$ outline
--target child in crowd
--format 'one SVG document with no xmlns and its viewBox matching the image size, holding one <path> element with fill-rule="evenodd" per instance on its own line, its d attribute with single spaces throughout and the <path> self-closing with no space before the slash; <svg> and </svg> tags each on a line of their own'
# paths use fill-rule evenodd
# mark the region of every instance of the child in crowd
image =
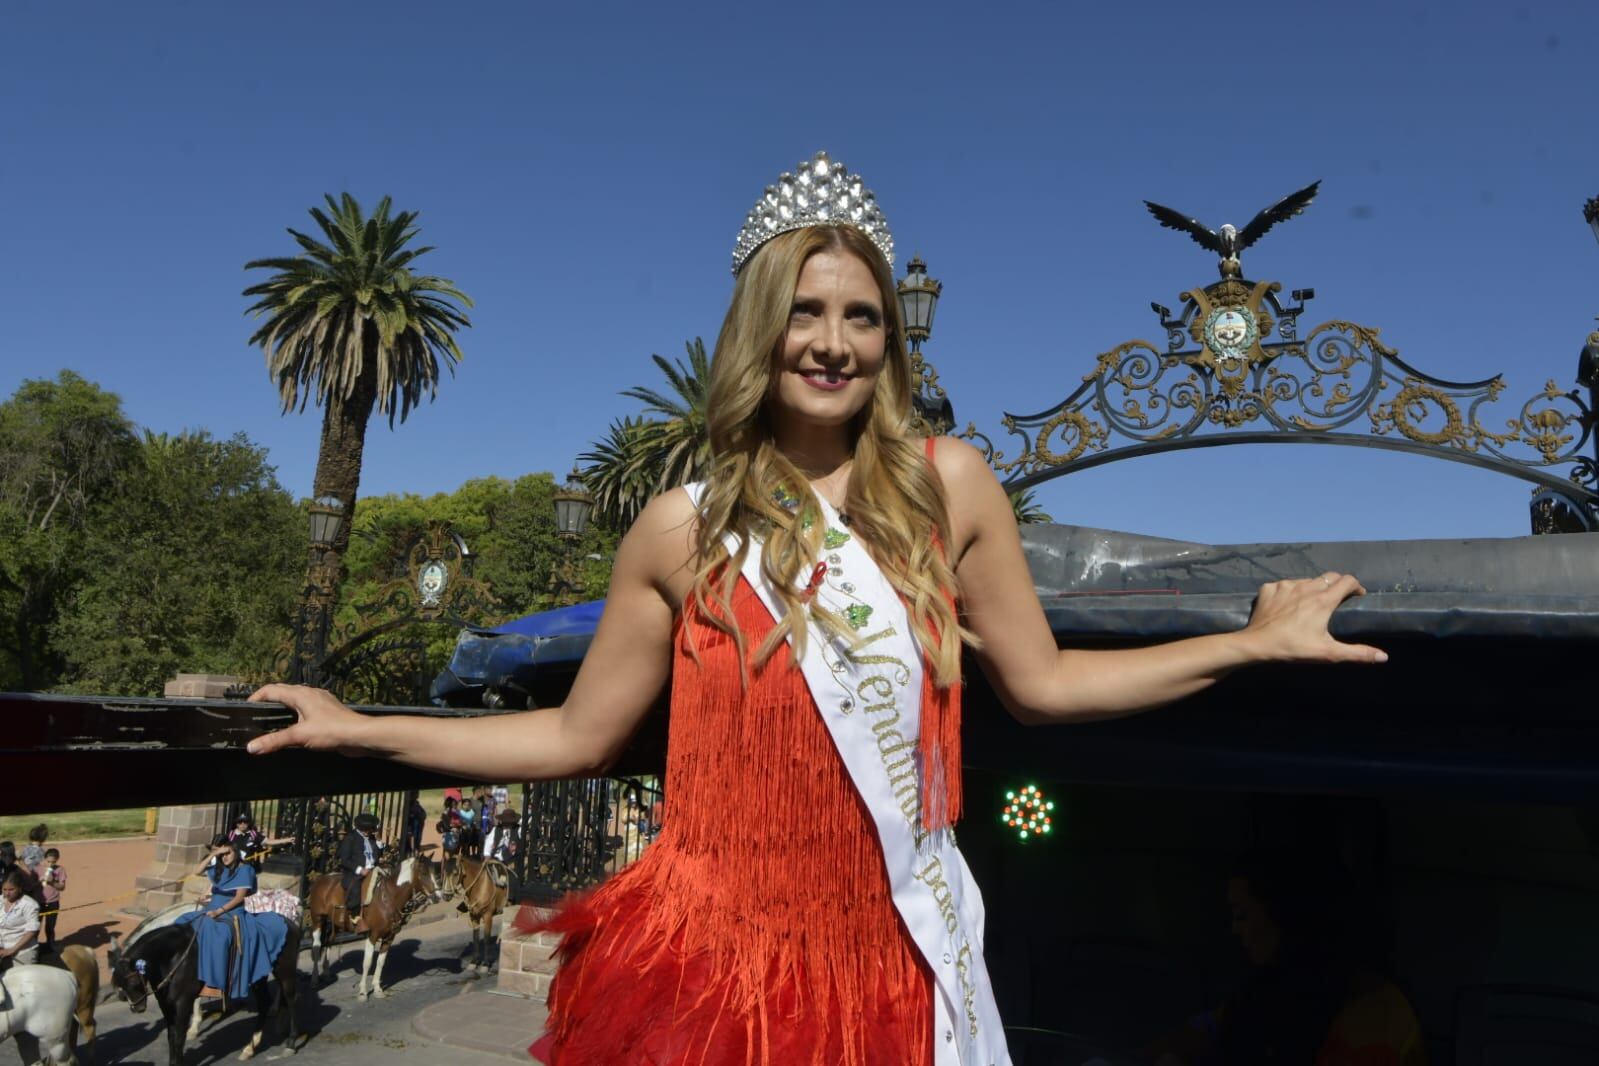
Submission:
<svg viewBox="0 0 1599 1066">
<path fill-rule="evenodd" d="M 43 851 L 43 860 L 32 870 L 41 883 L 43 900 L 39 915 L 43 926 L 45 950 L 54 954 L 56 947 L 56 924 L 60 909 L 60 896 L 66 885 L 66 873 L 60 863 L 60 851 L 54 847 Z"/>
<path fill-rule="evenodd" d="M 49 832 L 47 824 L 41 823 L 29 831 L 29 842 L 23 850 L 21 860 L 22 864 L 32 871 L 44 861 Z"/>
</svg>

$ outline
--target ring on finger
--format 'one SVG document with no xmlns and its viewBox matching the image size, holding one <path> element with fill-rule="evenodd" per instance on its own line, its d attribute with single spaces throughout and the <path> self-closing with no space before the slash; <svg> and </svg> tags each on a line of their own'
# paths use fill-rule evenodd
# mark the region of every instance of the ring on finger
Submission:
<svg viewBox="0 0 1599 1066">
<path fill-rule="evenodd" d="M 1323 577 L 1322 580 L 1325 587 L 1329 587 L 1332 585 L 1333 581 L 1330 577 Z"/>
</svg>

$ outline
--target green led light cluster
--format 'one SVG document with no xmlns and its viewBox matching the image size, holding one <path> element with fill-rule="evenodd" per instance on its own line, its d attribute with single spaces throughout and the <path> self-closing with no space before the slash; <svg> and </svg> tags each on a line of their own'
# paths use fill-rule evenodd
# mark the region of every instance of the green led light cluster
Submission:
<svg viewBox="0 0 1599 1066">
<path fill-rule="evenodd" d="M 1001 823 L 1017 831 L 1019 839 L 1024 841 L 1049 834 L 1052 830 L 1051 813 L 1055 806 L 1036 786 L 1030 784 L 1017 791 L 1006 791 L 1006 804 L 1001 814 Z"/>
</svg>

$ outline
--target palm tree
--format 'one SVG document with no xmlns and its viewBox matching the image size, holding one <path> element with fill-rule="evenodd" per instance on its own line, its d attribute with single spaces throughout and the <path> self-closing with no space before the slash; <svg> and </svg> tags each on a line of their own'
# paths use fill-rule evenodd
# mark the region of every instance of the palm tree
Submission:
<svg viewBox="0 0 1599 1066">
<path fill-rule="evenodd" d="M 1043 510 L 1036 500 L 1033 490 L 1026 489 L 1009 495 L 1015 518 L 1019 525 L 1046 523 L 1054 522 L 1052 517 Z"/>
<path fill-rule="evenodd" d="M 596 517 L 614 529 L 623 530 L 629 527 L 652 496 L 658 474 L 649 467 L 649 452 L 638 442 L 648 425 L 641 416 L 628 416 L 611 423 L 606 438 L 594 444 L 592 450 L 581 455 L 580 461 L 593 464 L 580 474 L 582 482 L 593 496 Z"/>
<path fill-rule="evenodd" d="M 661 392 L 641 386 L 625 390 L 622 395 L 645 404 L 644 414 L 612 423 L 608 437 L 578 458 L 589 465 L 583 472 L 584 483 L 595 496 L 597 514 L 620 531 L 628 527 L 652 496 L 703 477 L 710 469 L 710 455 L 706 424 L 706 397 L 710 364 L 702 338 L 686 343 L 687 363 L 652 354 L 652 359 L 665 376 L 671 392 Z"/>
<path fill-rule="evenodd" d="M 244 290 L 244 295 L 259 298 L 246 312 L 265 319 L 249 340 L 266 354 L 269 371 L 277 382 L 285 414 L 312 401 L 324 409 L 313 495 L 334 497 L 344 505 L 345 516 L 334 551 L 343 556 L 352 527 L 367 426 L 373 408 L 388 415 L 391 428 L 397 415 L 402 422 L 424 395 L 435 397 L 441 363 L 451 371 L 463 356 L 453 333 L 471 324 L 456 302 L 470 307 L 473 302 L 447 279 L 414 273 L 410 265 L 432 247 L 406 248 L 418 231 L 415 212 L 391 213 L 391 198 L 384 197 L 369 217 L 348 192 L 337 201 L 326 195 L 327 211 L 314 207 L 309 211 L 327 242 L 289 228 L 303 252 L 296 257 L 252 260 L 244 268 L 276 271 L 268 280 Z"/>
</svg>

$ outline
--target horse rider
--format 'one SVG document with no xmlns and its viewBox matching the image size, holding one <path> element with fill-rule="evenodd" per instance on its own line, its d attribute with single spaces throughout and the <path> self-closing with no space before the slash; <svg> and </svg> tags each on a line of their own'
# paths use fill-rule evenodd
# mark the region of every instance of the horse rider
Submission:
<svg viewBox="0 0 1599 1066">
<path fill-rule="evenodd" d="M 368 812 L 362 812 L 353 819 L 354 831 L 346 835 L 340 843 L 337 855 L 338 866 L 342 874 L 346 898 L 346 914 L 350 918 L 352 930 L 362 932 L 363 880 L 371 873 L 382 853 L 382 845 L 378 837 L 380 824 L 376 816 Z"/>
</svg>

